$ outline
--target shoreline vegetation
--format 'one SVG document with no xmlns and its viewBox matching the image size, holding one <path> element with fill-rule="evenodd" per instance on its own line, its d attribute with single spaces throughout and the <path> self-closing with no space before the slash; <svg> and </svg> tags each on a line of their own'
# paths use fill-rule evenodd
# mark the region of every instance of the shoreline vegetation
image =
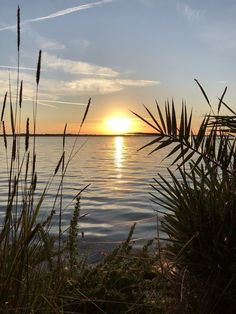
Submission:
<svg viewBox="0 0 236 314">
<path fill-rule="evenodd" d="M 74 196 L 71 207 L 70 227 L 66 230 L 62 230 L 63 208 L 62 203 L 66 172 L 73 157 L 78 153 L 76 145 L 83 126 L 90 108 L 91 98 L 89 100 L 70 151 L 65 151 L 67 123 L 61 136 L 61 157 L 55 161 L 55 168 L 40 196 L 36 197 L 38 177 L 37 172 L 37 125 L 38 97 L 42 54 L 39 50 L 36 77 L 35 100 L 33 104 L 33 117 L 32 122 L 28 117 L 24 123 L 26 131 L 22 132 L 21 112 L 24 108 L 23 93 L 23 83 L 20 79 L 20 10 L 18 6 L 17 15 L 17 55 L 18 65 L 16 89 L 16 99 L 12 98 L 12 87 L 9 79 L 9 89 L 4 96 L 0 122 L 6 156 L 6 169 L 8 176 L 8 200 L 4 206 L 5 212 L 1 222 L 0 237 L 0 313 L 101 313 L 105 314 L 128 313 L 233 313 L 236 307 L 236 152 L 236 141 L 231 135 L 236 132 L 236 113 L 223 101 L 227 87 L 219 99 L 216 114 L 202 86 L 196 81 L 212 112 L 204 117 L 197 133 L 192 134 L 192 113 L 188 113 L 185 103 L 178 118 L 174 103 L 166 102 L 164 111 L 156 103 L 157 117 L 146 107 L 148 119 L 134 113 L 140 119 L 155 130 L 155 138 L 141 148 L 152 147 L 154 153 L 170 145 L 171 149 L 166 157 L 175 156 L 173 164 L 177 165 L 178 177 L 168 169 L 171 181 L 161 176 L 155 179 L 150 193 L 161 221 L 161 227 L 168 237 L 164 244 L 159 237 L 147 242 L 142 249 L 136 250 L 132 248 L 132 237 L 135 227 L 134 223 L 126 240 L 110 253 L 104 252 L 104 259 L 95 265 L 89 264 L 78 249 L 79 222 L 82 218 L 80 201 L 86 191 L 87 185 Z M 51 212 L 43 220 L 38 217 L 55 176 L 60 179 Z M 5 125 L 5 109 L 9 110 L 12 141 L 9 146 Z M 56 220 L 59 234 L 53 236 L 50 232 L 52 224 Z M 221 107 L 225 107 L 231 114 L 221 115 Z M 30 122 L 33 127 L 33 132 L 30 136 Z"/>
</svg>

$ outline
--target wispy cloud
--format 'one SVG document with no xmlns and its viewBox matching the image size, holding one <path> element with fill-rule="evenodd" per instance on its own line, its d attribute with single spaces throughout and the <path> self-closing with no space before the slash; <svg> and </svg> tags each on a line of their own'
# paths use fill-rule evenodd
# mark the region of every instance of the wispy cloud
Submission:
<svg viewBox="0 0 236 314">
<path fill-rule="evenodd" d="M 139 87 L 143 87 L 159 84 L 161 83 L 159 81 L 143 80 L 115 80 L 116 82 L 117 83 L 121 85 L 122 86 Z"/>
<path fill-rule="evenodd" d="M 29 31 L 28 29 L 28 35 L 32 41 L 33 39 L 37 46 L 38 46 L 45 51 L 46 50 L 61 50 L 65 48 L 65 45 L 58 42 L 54 40 L 47 38 L 46 37 L 39 34 L 35 32 L 30 29 Z"/>
<path fill-rule="evenodd" d="M 79 106 L 87 106 L 87 103 L 83 103 L 73 102 L 65 101 L 51 100 L 47 100 L 43 99 L 40 101 L 50 103 L 61 104 L 65 104 Z"/>
<path fill-rule="evenodd" d="M 58 107 L 54 105 L 49 104 L 39 101 L 38 100 L 38 104 L 42 106 L 47 107 L 54 109 L 58 109 Z M 32 100 L 25 100 L 28 101 L 32 102 Z"/>
<path fill-rule="evenodd" d="M 58 109 L 58 106 L 55 105 L 65 105 L 82 106 L 87 106 L 87 104 L 85 103 L 74 102 L 66 101 L 52 100 L 44 99 L 40 99 L 38 102 L 38 104 L 43 106 L 55 109 Z M 26 98 L 24 96 L 24 101 L 28 102 L 32 102 L 35 100 L 32 98 Z"/>
<path fill-rule="evenodd" d="M 203 12 L 199 10 L 192 8 L 189 4 L 183 3 L 178 3 L 177 6 L 177 10 L 186 18 L 190 21 L 194 21 L 199 20 L 203 17 Z"/>
<path fill-rule="evenodd" d="M 78 38 L 77 36 L 77 38 L 70 41 L 70 45 L 72 45 L 72 49 L 77 49 L 81 52 L 79 53 L 85 53 L 89 47 L 91 43 L 90 42 L 90 41 L 84 38 Z"/>
<path fill-rule="evenodd" d="M 18 67 L 16 66 L 0 65 L 0 69 L 7 70 L 12 70 L 17 71 Z M 28 71 L 36 71 L 37 69 L 38 68 L 28 67 L 20 66 L 19 69 L 23 71 L 25 70 Z"/>
<path fill-rule="evenodd" d="M 160 83 L 161 82 L 156 81 L 144 80 L 133 80 L 111 79 L 94 79 L 90 78 L 92 79 L 86 79 L 76 80 L 69 82 L 65 83 L 66 88 L 80 92 L 91 93 L 106 94 L 117 92 L 123 90 L 126 86 L 129 87 L 144 87 L 156 85 Z"/>
<path fill-rule="evenodd" d="M 127 88 L 142 88 L 159 85 L 160 81 L 132 79 L 125 79 L 110 77 L 102 77 L 104 78 L 96 77 L 91 77 L 72 80 L 61 80 L 50 78 L 44 78 L 40 84 L 40 97 L 39 101 L 52 105 L 67 104 L 78 106 L 84 106 L 84 102 L 76 101 L 79 92 L 81 96 L 98 94 L 103 95 L 121 91 Z M 35 80 L 35 75 L 29 72 L 24 74 L 22 78 L 24 81 L 24 94 L 26 99 L 34 99 L 35 88 L 34 84 Z M 4 71 L 0 71 L 0 84 L 3 91 L 8 90 L 8 74 Z M 12 76 L 12 85 L 15 86 L 16 81 Z"/>
<path fill-rule="evenodd" d="M 51 19 L 52 19 L 66 15 L 81 11 L 94 8 L 108 3 L 110 3 L 114 0 L 100 0 L 102 1 L 98 1 L 87 4 L 80 5 L 78 6 L 72 7 L 62 10 L 56 12 L 45 16 L 34 18 L 22 21 L 21 24 L 22 25 L 46 20 Z M 9 25 L 11 26 L 7 26 L 0 28 L 0 31 L 2 31 L 14 29 L 16 28 L 16 25 Z"/>
<path fill-rule="evenodd" d="M 43 56 L 44 68 L 45 68 L 62 71 L 66 73 L 74 74 L 91 75 L 101 76 L 108 77 L 114 77 L 118 76 L 118 72 L 108 67 L 104 67 L 84 62 L 60 58 L 54 55 L 48 53 L 44 53 Z"/>
</svg>

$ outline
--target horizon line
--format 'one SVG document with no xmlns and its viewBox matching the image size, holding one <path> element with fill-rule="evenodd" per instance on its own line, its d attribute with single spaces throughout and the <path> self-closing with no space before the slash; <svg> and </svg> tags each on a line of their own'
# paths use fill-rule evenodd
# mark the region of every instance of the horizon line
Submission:
<svg viewBox="0 0 236 314">
<path fill-rule="evenodd" d="M 132 136 L 153 135 L 157 135 L 157 133 L 145 132 L 139 132 L 125 133 L 111 134 L 107 134 L 89 133 L 83 133 L 79 134 L 73 133 L 69 133 L 65 134 L 61 133 L 49 133 L 45 132 L 47 133 L 39 133 L 35 134 L 36 137 L 37 136 L 74 136 L 72 137 L 77 136 Z M 10 134 L 5 134 L 6 136 L 11 136 L 9 137 L 16 136 L 26 136 L 26 133 L 20 133 L 16 135 L 17 134 L 8 133 Z M 4 137 L 4 134 L 1 134 L 0 133 L 0 137 Z M 29 133 L 29 136 L 34 136 L 32 133 Z"/>
</svg>

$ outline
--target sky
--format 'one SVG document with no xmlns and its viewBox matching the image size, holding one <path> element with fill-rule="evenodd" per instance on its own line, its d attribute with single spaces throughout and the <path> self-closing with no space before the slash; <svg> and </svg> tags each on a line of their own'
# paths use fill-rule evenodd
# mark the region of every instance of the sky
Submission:
<svg viewBox="0 0 236 314">
<path fill-rule="evenodd" d="M 197 128 L 198 121 L 209 109 L 194 79 L 196 77 L 205 89 L 213 105 L 217 105 L 217 100 L 227 85 L 228 90 L 224 100 L 233 107 L 236 101 L 236 0 L 230 0 L 109 0 L 55 0 L 51 1 L 45 0 L 38 1 L 26 0 L 0 0 L 0 81 L 1 85 L 0 101 L 8 87 L 9 67 L 14 95 L 17 59 L 16 44 L 16 13 L 18 3 L 21 10 L 21 54 L 20 58 L 21 78 L 24 82 L 23 118 L 32 117 L 32 102 L 35 96 L 35 72 L 39 49 L 42 49 L 42 71 L 39 89 L 38 120 L 37 132 L 42 133 L 63 133 L 64 124 L 68 122 L 68 132 L 77 132 L 88 98 L 92 98 L 91 107 L 82 132 L 91 134 L 112 133 L 112 128 L 105 122 L 109 119 L 111 125 L 114 117 L 128 117 L 133 124 L 129 131 L 140 132 L 151 131 L 129 111 L 131 110 L 145 116 L 143 103 L 155 113 L 155 98 L 162 108 L 166 99 L 174 99 L 177 108 L 181 107 L 182 100 L 186 101 L 189 110 L 193 109 Z"/>
</svg>

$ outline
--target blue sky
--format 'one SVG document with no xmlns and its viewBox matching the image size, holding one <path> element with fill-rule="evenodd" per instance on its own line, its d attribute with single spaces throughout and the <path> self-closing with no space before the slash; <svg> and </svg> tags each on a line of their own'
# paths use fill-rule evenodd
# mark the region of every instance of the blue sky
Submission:
<svg viewBox="0 0 236 314">
<path fill-rule="evenodd" d="M 78 124 L 88 98 L 92 96 L 92 106 L 84 132 L 101 133 L 104 119 L 115 114 L 133 117 L 129 112 L 130 109 L 143 114 L 143 103 L 155 111 L 154 98 L 164 105 L 165 99 L 173 97 L 180 108 L 182 98 L 186 100 L 190 110 L 192 107 L 197 118 L 209 110 L 193 78 L 198 79 L 205 88 L 213 104 L 217 104 L 217 96 L 220 96 L 226 85 L 228 90 L 225 100 L 233 106 L 236 99 L 236 65 L 235 61 L 236 51 L 236 0 L 226 0 L 185 1 L 177 0 L 75 0 L 33 1 L 27 0 L 15 1 L 2 0 L 0 4 L 0 75 L 1 89 L 0 94 L 2 98 L 8 83 L 8 72 L 5 67 L 16 66 L 16 32 L 15 27 L 17 4 L 21 9 L 22 30 L 21 37 L 21 77 L 25 82 L 24 103 L 26 115 L 31 115 L 32 99 L 34 95 L 34 71 L 30 68 L 36 68 L 38 50 L 42 48 L 42 77 L 40 85 L 39 120 L 39 132 L 62 132 L 64 123 L 68 122 L 69 130 L 73 131 Z M 145 130 L 141 123 L 136 125 L 139 131 Z M 15 73 L 12 69 L 11 74 L 14 86 Z"/>
</svg>

